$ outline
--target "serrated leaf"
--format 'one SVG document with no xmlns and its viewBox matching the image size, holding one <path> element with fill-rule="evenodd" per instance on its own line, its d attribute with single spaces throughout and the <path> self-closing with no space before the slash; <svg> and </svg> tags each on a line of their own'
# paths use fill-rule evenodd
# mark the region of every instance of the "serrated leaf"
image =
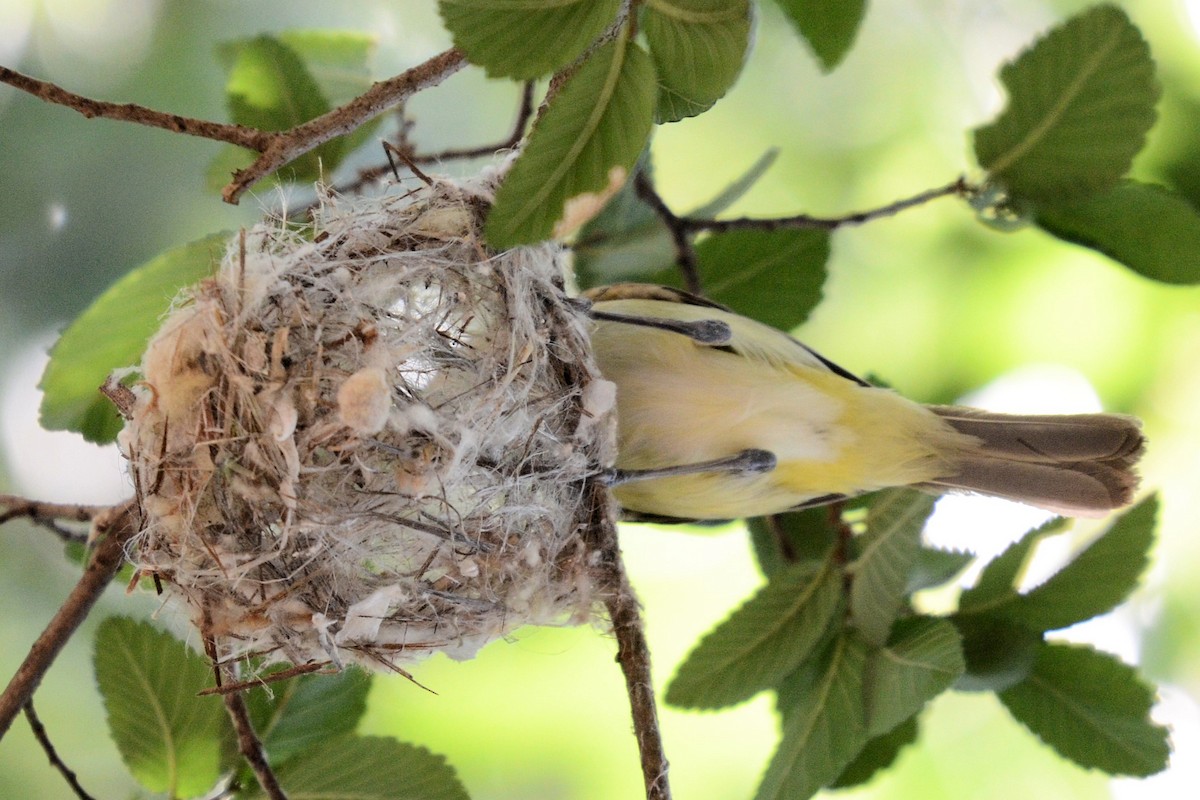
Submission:
<svg viewBox="0 0 1200 800">
<path fill-rule="evenodd" d="M 1152 722 L 1149 715 L 1154 699 L 1154 691 L 1141 680 L 1134 669 L 1111 656 L 1083 646 L 1060 644 L 1041 645 L 1032 674 L 1024 681 L 1002 692 L 999 697 L 1013 716 L 1063 756 L 1085 767 L 1099 769 L 1111 774 L 1147 776 L 1165 769 L 1170 752 L 1167 729 Z"/>
<path fill-rule="evenodd" d="M 1008 602 L 1017 595 L 1016 586 L 1025 570 L 1034 547 L 1045 537 L 1063 530 L 1070 521 L 1065 518 L 1055 518 L 1028 532 L 989 563 L 982 571 L 974 587 L 963 591 L 959 601 L 959 614 L 980 613 Z"/>
<path fill-rule="evenodd" d="M 439 0 L 438 7 L 444 24 L 452 36 L 455 46 L 463 51 L 471 62 L 483 67 L 489 76 L 529 80 L 547 75 L 571 64 L 614 21 L 622 0 Z"/>
<path fill-rule="evenodd" d="M 764 587 L 716 628 L 704 637 L 682 663 L 665 694 L 666 702 L 680 707 L 710 709 L 736 704 L 776 685 L 810 655 L 820 640 L 838 608 L 841 597 L 841 576 L 827 557 L 823 562 L 798 564 L 781 571 Z"/>
<path fill-rule="evenodd" d="M 830 249 L 829 233 L 822 230 L 782 230 L 770 231 L 742 230 L 712 235 L 700 242 L 696 249 L 699 276 L 706 296 L 741 313 L 778 328 L 788 330 L 802 323 L 821 301 Z M 681 286 L 681 279 L 673 268 L 651 277 L 650 282 Z"/>
<path fill-rule="evenodd" d="M 920 534 L 933 509 L 934 497 L 916 491 L 905 489 L 893 489 L 878 494 L 869 508 L 866 531 L 859 539 L 861 554 L 849 568 L 853 578 L 849 600 L 850 624 L 857 629 L 868 643 L 882 645 L 888 638 L 894 621 L 903 604 L 910 572 L 920 548 Z"/>
<path fill-rule="evenodd" d="M 648 0 L 641 21 L 641 30 L 645 34 L 656 69 L 660 89 L 656 113 L 656 122 L 672 122 L 699 114 L 708 109 L 730 89 L 740 73 L 749 46 L 750 8 L 748 0 Z"/>
<path fill-rule="evenodd" d="M 922 546 L 919 550 L 915 561 L 910 571 L 905 591 L 908 594 L 946 584 L 962 572 L 974 559 L 974 555 L 970 553 Z"/>
<path fill-rule="evenodd" d="M 490 245 L 498 250 L 546 239 L 554 232 L 555 224 L 566 216 L 567 203 L 621 187 L 648 139 L 652 124 L 654 99 L 653 66 L 642 48 L 621 37 L 597 49 L 566 83 L 535 122 L 524 149 L 499 187 L 485 230 Z"/>
<path fill-rule="evenodd" d="M 784 709 L 783 730 L 780 744 L 769 765 L 755 796 L 757 800 L 803 800 L 838 778 L 864 747 L 867 740 L 863 699 L 863 684 L 867 647 L 851 634 L 843 633 L 832 642 L 815 682 L 789 688 L 798 690 Z"/>
<path fill-rule="evenodd" d="M 138 364 L 148 339 L 158 327 L 161 318 L 180 289 L 210 275 L 218 264 L 229 233 L 218 233 L 169 251 L 132 270 L 108 289 L 66 329 L 54 346 L 39 386 L 44 392 L 40 410 L 40 423 L 49 430 L 68 430 L 81 433 L 89 442 L 103 443 L 113 441 L 122 426 L 122 421 L 110 402 L 98 390 L 113 370 Z"/>
<path fill-rule="evenodd" d="M 334 675 L 312 675 L 289 679 L 250 691 L 247 701 L 253 715 L 257 731 L 274 765 L 282 764 L 303 750 L 318 745 L 329 737 L 353 732 L 366 709 L 366 701 L 371 682 L 370 676 L 356 667 Z"/>
<path fill-rule="evenodd" d="M 965 671 L 962 640 L 954 625 L 945 620 L 926 617 L 918 617 L 899 621 L 886 647 L 869 654 L 864 690 L 868 735 L 873 737 L 885 734 L 916 715 L 927 703 L 952 686 Z"/>
<path fill-rule="evenodd" d="M 391 738 L 341 735 L 330 738 L 283 765 L 276 772 L 281 785 L 290 800 L 468 800 L 468 795 L 455 771 L 442 756 L 433 754 L 425 748 L 399 742 Z M 255 791 L 249 797 L 262 798 L 261 792 Z"/>
<path fill-rule="evenodd" d="M 917 717 L 913 716 L 886 734 L 870 739 L 859 754 L 834 782 L 828 785 L 830 789 L 841 789 L 861 785 L 873 778 L 878 772 L 891 766 L 904 748 L 914 743 L 918 739 L 919 729 Z"/>
<path fill-rule="evenodd" d="M 227 106 L 234 123 L 269 131 L 286 130 L 328 112 L 332 106 L 299 53 L 276 37 L 264 34 L 252 38 L 223 43 L 218 52 L 229 71 L 225 89 Z M 345 154 L 346 142 L 339 137 L 292 161 L 287 167 L 288 177 L 298 181 L 311 181 L 336 168 Z M 232 156 L 222 156 L 227 162 Z"/>
<path fill-rule="evenodd" d="M 1036 224 L 1058 238 L 1096 250 L 1148 278 L 1170 284 L 1194 284 L 1200 282 L 1200 214 L 1184 196 L 1163 187 L 1125 180 L 1106 192 L 1088 196 L 1071 203 L 1039 205 L 1033 214 Z"/>
<path fill-rule="evenodd" d="M 94 661 L 97 681 L 107 711 L 110 733 L 131 773 L 146 788 L 175 797 L 194 797 L 211 789 L 219 776 L 221 748 L 227 724 L 223 702 L 217 697 L 196 695 L 212 683 L 211 665 L 179 641 L 149 625 L 124 618 L 110 618 L 102 623 L 96 633 Z"/>
<path fill-rule="evenodd" d="M 1153 543 L 1158 503 L 1156 495 L 1150 495 L 1121 515 L 1067 565 L 1030 591 L 992 611 L 1038 632 L 1060 629 L 1108 612 L 1122 602 L 1136 586 L 1148 560 L 1148 552 Z"/>
<path fill-rule="evenodd" d="M 750 519 L 747 522 L 758 563 L 764 574 L 769 578 L 799 561 L 823 558 L 836 543 L 837 534 L 830 522 L 828 509 L 821 507 Z"/>
<path fill-rule="evenodd" d="M 1125 13 L 1109 4 L 1086 10 L 1050 32 L 1000 71 L 1000 78 L 1009 93 L 1009 105 L 994 122 L 975 131 L 975 152 L 980 165 L 1013 195 L 1036 200 L 1058 199 L 1106 190 L 1128 171 L 1133 157 L 1140 150 L 1155 119 L 1155 105 L 1159 92 L 1148 46 Z"/>
<path fill-rule="evenodd" d="M 965 671 L 955 684 L 955 688 L 961 691 L 1002 691 L 1024 680 L 1031 674 L 1042 639 L 1041 635 L 1014 623 L 988 616 L 966 616 L 956 615 L 950 619 L 961 634 Z"/>
<path fill-rule="evenodd" d="M 828 72 L 835 68 L 843 59 L 853 43 L 865 14 L 867 0 L 776 0 L 793 24 L 798 33 L 806 40 L 822 66 L 823 71 Z"/>
<path fill-rule="evenodd" d="M 659 216 L 638 196 L 630 180 L 580 232 L 572 248 L 575 256 L 576 277 L 581 287 L 588 288 L 614 282 L 630 280 L 648 282 L 670 268 L 676 253 L 671 235 Z M 750 190 L 777 158 L 779 150 L 772 148 L 765 152 L 741 175 L 708 202 L 691 212 L 689 216 L 709 218 L 728 208 Z M 642 155 L 637 170 L 650 170 L 649 152 Z"/>
</svg>

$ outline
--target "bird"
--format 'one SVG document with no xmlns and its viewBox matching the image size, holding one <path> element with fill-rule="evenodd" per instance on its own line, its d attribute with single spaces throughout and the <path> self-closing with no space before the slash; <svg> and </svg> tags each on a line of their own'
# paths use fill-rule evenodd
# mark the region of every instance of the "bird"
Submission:
<svg viewBox="0 0 1200 800">
<path fill-rule="evenodd" d="M 1135 468 L 1146 444 L 1137 417 L 1107 413 L 1051 415 L 1002 414 L 960 406 L 924 405 L 863 380 L 781 330 L 737 314 L 726 307 L 684 290 L 647 284 L 621 283 L 589 289 L 581 297 L 589 307 L 591 343 L 601 375 L 616 385 L 617 457 L 608 481 L 626 519 L 659 522 L 715 521 L 769 515 L 831 503 L 885 488 L 910 487 L 930 493 L 977 493 L 1025 503 L 1065 516 L 1100 516 L 1131 503 L 1139 483 Z"/>
</svg>

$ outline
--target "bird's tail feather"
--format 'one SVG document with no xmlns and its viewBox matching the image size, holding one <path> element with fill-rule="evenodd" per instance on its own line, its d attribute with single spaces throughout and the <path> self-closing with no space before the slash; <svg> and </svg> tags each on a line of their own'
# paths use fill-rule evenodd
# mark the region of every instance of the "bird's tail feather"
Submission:
<svg viewBox="0 0 1200 800">
<path fill-rule="evenodd" d="M 947 406 L 929 407 L 958 432 L 975 438 L 980 443 L 952 461 L 956 472 L 927 484 L 933 491 L 967 491 L 1008 498 L 1071 516 L 1099 516 L 1131 502 L 1139 481 L 1134 469 L 1145 447 L 1138 419 L 1114 414 L 1048 415 L 1008 415 Z"/>
</svg>

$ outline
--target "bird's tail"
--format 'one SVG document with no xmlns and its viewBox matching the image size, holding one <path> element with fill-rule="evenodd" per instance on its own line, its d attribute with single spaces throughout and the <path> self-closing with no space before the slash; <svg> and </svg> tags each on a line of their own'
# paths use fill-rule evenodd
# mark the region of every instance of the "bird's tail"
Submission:
<svg viewBox="0 0 1200 800">
<path fill-rule="evenodd" d="M 950 406 L 928 407 L 958 432 L 976 438 L 980 443 L 952 461 L 957 472 L 926 484 L 934 492 L 961 491 L 976 492 L 1023 502 L 1069 516 L 1099 516 L 1131 502 L 1139 481 L 1134 469 L 1144 449 L 1144 439 L 1137 418 L 1113 414 L 1047 415 L 1008 415 Z"/>
</svg>

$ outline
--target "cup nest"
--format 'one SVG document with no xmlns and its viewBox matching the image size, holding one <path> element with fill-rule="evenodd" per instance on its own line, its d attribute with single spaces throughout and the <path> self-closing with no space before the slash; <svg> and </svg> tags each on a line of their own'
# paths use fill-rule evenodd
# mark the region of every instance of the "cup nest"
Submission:
<svg viewBox="0 0 1200 800">
<path fill-rule="evenodd" d="M 215 659 L 271 663 L 393 666 L 437 651 L 468 659 L 484 644 L 525 624 L 576 624 L 592 619 L 597 597 L 587 533 L 597 513 L 611 521 L 611 506 L 597 511 L 587 486 L 614 459 L 613 385 L 601 378 L 590 351 L 585 314 L 563 291 L 567 252 L 549 243 L 496 253 L 487 250 L 479 230 L 492 185 L 486 180 L 464 185 L 446 179 L 401 196 L 346 200 L 325 195 L 310 225 L 298 229 L 278 220 L 263 222 L 233 240 L 217 272 L 179 297 L 145 351 L 134 409 L 122 437 L 145 522 L 129 553 L 137 568 L 185 605 Z"/>
</svg>

